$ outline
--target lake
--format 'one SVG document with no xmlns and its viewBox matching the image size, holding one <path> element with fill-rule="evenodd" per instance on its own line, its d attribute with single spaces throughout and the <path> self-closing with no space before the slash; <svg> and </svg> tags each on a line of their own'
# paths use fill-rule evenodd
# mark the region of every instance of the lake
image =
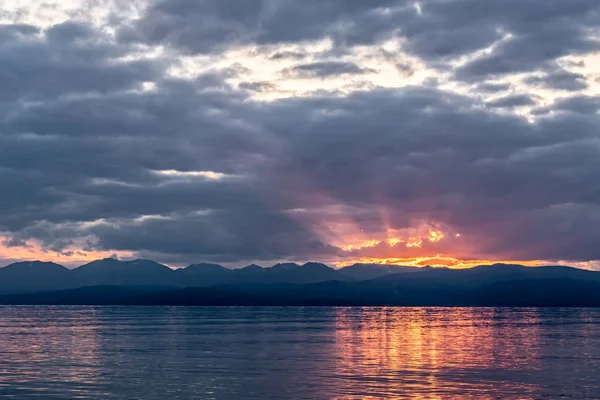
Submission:
<svg viewBox="0 0 600 400">
<path fill-rule="evenodd" d="M 391 398 L 412 399 L 585 399 L 600 398 L 600 309 L 398 308 L 367 308 L 171 307 L 13 306 L 0 308 L 0 397 L 22 399 L 369 399 Z"/>
</svg>

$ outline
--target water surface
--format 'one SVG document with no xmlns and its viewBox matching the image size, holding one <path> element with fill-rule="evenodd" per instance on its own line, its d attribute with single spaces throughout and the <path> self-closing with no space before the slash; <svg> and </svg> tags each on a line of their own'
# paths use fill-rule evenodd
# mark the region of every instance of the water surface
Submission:
<svg viewBox="0 0 600 400">
<path fill-rule="evenodd" d="M 58 399 L 341 399 L 397 398 L 404 399 L 559 399 L 600 399 L 600 309 L 396 308 L 330 308 L 206 307 L 0 307 L 0 397 Z"/>
</svg>

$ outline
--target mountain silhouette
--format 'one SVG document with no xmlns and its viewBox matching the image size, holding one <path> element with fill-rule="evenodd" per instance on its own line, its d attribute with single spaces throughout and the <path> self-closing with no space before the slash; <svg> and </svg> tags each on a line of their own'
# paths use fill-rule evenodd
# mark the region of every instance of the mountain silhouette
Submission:
<svg viewBox="0 0 600 400">
<path fill-rule="evenodd" d="M 188 266 L 188 267 L 176 270 L 177 277 L 176 283 L 181 286 L 208 286 L 225 283 L 231 281 L 233 271 L 217 264 L 202 263 L 200 264 L 193 264 Z"/>
<path fill-rule="evenodd" d="M 264 268 L 255 264 L 252 264 L 247 266 L 240 269 L 232 270 L 232 274 L 229 282 L 252 282 L 257 283 L 264 282 L 272 272 L 274 267 L 268 268 Z"/>
<path fill-rule="evenodd" d="M 501 264 L 493 264 L 464 269 L 434 268 L 424 269 L 412 274 L 393 274 L 378 278 L 378 280 L 408 284 L 450 285 L 464 287 L 478 286 L 498 282 L 532 279 L 571 279 L 600 281 L 600 272 L 584 270 L 565 266 L 554 266 L 526 267 L 521 265 Z"/>
<path fill-rule="evenodd" d="M 122 261 L 108 257 L 107 259 L 97 260 L 74 269 L 72 272 L 79 286 L 106 285 L 162 285 L 175 283 L 175 277 L 172 269 L 166 266 L 150 260 L 144 260 Z"/>
<path fill-rule="evenodd" d="M 217 264 L 201 263 L 176 270 L 150 260 L 119 261 L 113 258 L 95 261 L 72 270 L 54 263 L 32 262 L 15 263 L 0 269 L 0 304 L 73 304 L 254 305 L 391 305 L 416 306 L 600 306 L 600 273 L 563 266 L 526 267 L 519 265 L 497 264 L 464 269 L 357 264 L 337 270 L 321 263 L 311 262 L 301 265 L 290 263 L 278 264 L 268 269 L 255 265 L 233 270 Z"/>
<path fill-rule="evenodd" d="M 74 278 L 68 269 L 58 264 L 47 262 L 34 261 L 32 262 L 19 262 L 0 269 L 0 293 L 21 292 L 25 292 L 54 289 L 59 289 L 71 287 L 75 284 Z"/>
<path fill-rule="evenodd" d="M 378 264 L 357 263 L 350 266 L 344 267 L 338 271 L 350 278 L 357 280 L 363 280 L 372 279 L 392 274 L 414 272 L 421 272 L 433 268 L 429 266 L 424 267 Z"/>
<path fill-rule="evenodd" d="M 295 263 L 280 263 L 273 265 L 271 268 L 272 271 L 294 270 L 300 267 L 300 265 Z"/>
<path fill-rule="evenodd" d="M 269 270 L 268 282 L 291 283 L 312 283 L 333 280 L 339 280 L 345 278 L 339 272 L 321 263 L 310 262 L 301 266 L 294 264 L 277 264 Z"/>
<path fill-rule="evenodd" d="M 205 263 L 191 265 L 183 269 L 177 270 L 178 275 L 184 277 L 184 281 L 180 280 L 176 281 L 178 286 L 193 286 L 202 287 L 228 283 L 239 284 L 292 283 L 309 283 L 320 282 L 330 280 L 342 280 L 346 278 L 335 270 L 323 264 L 317 263 L 308 263 L 301 266 L 294 263 L 283 263 L 277 264 L 269 268 L 264 268 L 254 264 L 238 269 L 231 270 L 216 264 L 210 264 Z"/>
</svg>

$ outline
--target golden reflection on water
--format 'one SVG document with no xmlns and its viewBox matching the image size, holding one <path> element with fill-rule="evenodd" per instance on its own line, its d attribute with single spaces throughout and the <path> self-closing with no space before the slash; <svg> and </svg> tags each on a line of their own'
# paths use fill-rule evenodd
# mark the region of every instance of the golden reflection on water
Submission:
<svg viewBox="0 0 600 400">
<path fill-rule="evenodd" d="M 337 356 L 336 377 L 345 380 L 345 395 L 336 398 L 351 398 L 376 399 L 385 394 L 385 398 L 415 398 L 436 400 L 452 398 L 469 399 L 497 399 L 500 392 L 505 395 L 532 394 L 538 389 L 536 385 L 524 383 L 511 376 L 511 371 L 516 375 L 537 369 L 539 356 L 530 349 L 536 349 L 539 332 L 538 316 L 535 312 L 525 313 L 518 322 L 503 320 L 503 312 L 496 309 L 398 308 L 372 309 L 356 318 L 355 309 L 341 309 L 336 315 L 335 343 Z M 529 352 L 521 352 L 524 347 Z"/>
</svg>

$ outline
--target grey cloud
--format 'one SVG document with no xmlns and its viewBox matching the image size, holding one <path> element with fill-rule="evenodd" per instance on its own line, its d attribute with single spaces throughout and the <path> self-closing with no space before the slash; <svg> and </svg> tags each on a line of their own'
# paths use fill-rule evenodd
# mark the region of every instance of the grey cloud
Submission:
<svg viewBox="0 0 600 400">
<path fill-rule="evenodd" d="M 120 224 L 118 230 L 108 225 L 98 227 L 92 230 L 102 241 L 101 246 L 114 249 L 125 249 L 143 251 L 151 250 L 165 254 L 187 254 L 207 260 L 222 261 L 234 260 L 271 260 L 292 258 L 308 254 L 315 257 L 331 256 L 336 253 L 336 249 L 316 241 L 312 233 L 283 215 L 268 210 L 258 211 L 248 214 L 242 211 L 229 210 L 225 212 L 216 212 L 204 217 L 182 216 L 174 220 L 151 220 L 138 224 Z"/>
<path fill-rule="evenodd" d="M 65 22 L 46 30 L 43 36 L 21 35 L 10 41 L 0 42 L 0 61 L 2 68 L 0 83 L 3 89 L 0 95 L 0 101 L 28 100 L 40 100 L 68 94 L 98 92 L 106 92 L 134 87 L 144 81 L 150 81 L 158 78 L 161 70 L 156 63 L 144 61 L 114 61 L 127 53 L 128 49 L 110 44 L 107 37 L 84 25 Z M 17 31 L 30 33 L 32 29 L 21 27 Z"/>
<path fill-rule="evenodd" d="M 377 72 L 369 68 L 364 68 L 352 62 L 330 61 L 322 61 L 311 63 L 298 65 L 284 70 L 284 74 L 294 75 L 323 78 L 340 75 L 356 75 Z"/>
<path fill-rule="evenodd" d="M 334 204 L 349 204 L 347 217 L 372 233 L 385 224 L 373 209 L 384 204 L 392 211 L 388 222 L 399 228 L 407 226 L 406 216 L 432 218 L 447 223 L 470 237 L 493 237 L 499 242 L 512 242 L 511 229 L 497 230 L 509 218 L 517 227 L 524 212 L 550 213 L 557 203 L 588 204 L 588 210 L 597 209 L 598 150 L 588 145 L 568 145 L 596 137 L 597 122 L 549 118 L 533 126 L 517 117 L 490 114 L 477 108 L 477 104 L 468 98 L 431 89 L 374 90 L 345 97 L 323 97 L 283 100 L 269 104 L 231 101 L 235 94 L 226 95 L 230 101 L 217 101 L 217 93 L 168 89 L 167 85 L 154 94 L 129 95 L 127 104 L 110 95 L 103 101 L 122 109 L 142 108 L 149 114 L 171 118 L 156 118 L 142 128 L 133 129 L 121 118 L 122 130 L 115 119 L 107 125 L 119 134 L 98 139 L 62 131 L 54 121 L 53 137 L 57 146 L 71 136 L 70 147 L 54 159 L 41 157 L 19 167 L 20 157 L 1 158 L 15 175 L 15 180 L 3 182 L 3 193 L 33 190 L 33 185 L 14 186 L 19 176 L 38 179 L 29 203 L 22 204 L 21 198 L 2 198 L 11 211 L 0 222 L 20 239 L 37 238 L 46 241 L 51 248 L 60 248 L 70 237 L 94 234 L 100 241 L 93 248 L 151 252 L 215 260 L 339 257 L 344 254 L 315 235 L 313 224 L 335 216 L 326 212 L 317 218 L 314 210 Z M 221 171 L 240 175 L 239 179 L 217 181 L 161 178 L 147 171 L 164 169 Z M 500 254 L 499 243 L 481 244 L 480 253 Z M 108 223 L 86 228 L 75 222 L 104 218 Z M 222 108 L 217 118 L 201 111 L 216 104 Z M 18 142 L 24 150 L 52 143 Z M 591 234 L 587 230 L 575 233 L 566 225 L 561 232 L 574 236 Z M 28 130 L 44 132 L 43 118 Z M 162 219 L 135 220 L 141 215 L 163 215 Z M 307 208 L 308 214 L 297 216 L 287 210 Z M 16 143 L 7 138 L 7 151 L 17 151 Z M 77 113 L 70 115 L 69 125 L 86 115 Z M 536 152 L 526 153 L 525 149 L 552 149 L 552 153 Z M 105 178 L 108 182 L 94 185 L 90 178 Z M 239 121 L 232 131 L 227 122 L 231 119 Z M 576 259 L 588 258 L 591 253 L 581 252 Z M 140 142 L 135 139 L 140 129 L 145 132 Z M 54 107 L 74 107 L 59 101 Z M 577 251 L 565 246 L 565 255 Z M 97 155 L 89 150 L 99 144 Z M 67 228 L 55 228 L 71 220 Z M 541 256 L 532 250 L 531 258 Z M 52 223 L 39 225 L 41 219 Z M 506 247 L 505 256 L 513 255 Z"/>
<path fill-rule="evenodd" d="M 68 21 L 51 27 L 44 33 L 46 37 L 50 42 L 67 43 L 71 43 L 77 40 L 84 40 L 96 36 L 96 32 L 86 24 Z"/>
<path fill-rule="evenodd" d="M 480 25 L 476 23 L 462 26 L 454 26 L 450 28 L 444 25 L 439 26 L 439 16 L 435 16 L 433 21 L 423 21 L 415 22 L 413 26 L 406 26 L 401 32 L 408 37 L 408 50 L 435 64 L 441 59 L 449 59 L 481 49 L 499 39 L 500 34 L 496 31 Z M 416 17 L 417 21 L 420 17 Z"/>
<path fill-rule="evenodd" d="M 478 89 L 485 92 L 489 92 L 491 93 L 505 91 L 511 88 L 511 85 L 508 83 L 499 83 L 489 82 L 485 82 L 478 85 L 477 86 Z"/>
<path fill-rule="evenodd" d="M 251 98 L 251 92 L 270 87 L 271 82 L 243 82 L 236 88 L 227 82 L 244 74 L 243 66 L 205 72 L 195 79 L 168 78 L 164 59 L 142 61 L 123 57 L 136 51 L 134 43 L 164 44 L 195 53 L 215 52 L 242 44 L 272 44 L 331 37 L 337 47 L 364 44 L 402 34 L 411 52 L 433 65 L 491 44 L 504 30 L 514 37 L 458 71 L 468 79 L 514 71 L 537 70 L 554 75 L 554 61 L 572 44 L 574 54 L 594 47 L 582 33 L 595 23 L 596 2 L 580 0 L 548 2 L 512 1 L 486 3 L 468 0 L 423 1 L 421 16 L 411 4 L 390 1 L 224 2 L 176 0 L 152 3 L 142 19 L 119 27 L 119 41 L 85 24 L 65 23 L 43 32 L 24 26 L 0 29 L 0 81 L 5 89 L 0 96 L 0 230 L 10 246 L 36 239 L 46 248 L 61 251 L 84 239 L 86 249 L 127 250 L 163 259 L 229 261 L 284 259 L 332 259 L 370 254 L 367 249 L 350 254 L 334 246 L 351 228 L 375 236 L 422 221 L 435 221 L 461 233 L 466 245 L 454 240 L 440 250 L 452 255 L 452 250 L 464 245 L 475 258 L 591 260 L 600 257 L 593 242 L 598 240 L 600 154 L 598 98 L 572 95 L 549 106 L 533 122 L 509 111 L 512 106 L 531 104 L 531 98 L 517 93 L 486 105 L 508 108 L 500 114 L 475 98 L 423 85 L 392 89 L 365 86 L 352 93 L 319 94 L 261 102 Z M 366 72 L 359 65 L 337 61 L 299 64 L 294 72 L 323 77 Z M 478 90 L 501 91 L 509 87 L 483 83 Z M 141 81 L 155 82 L 153 91 L 139 90 Z M 181 176 L 156 173 L 165 170 L 192 172 Z M 200 171 L 223 174 L 223 180 L 204 175 Z M 562 79 L 557 75 L 544 83 L 549 86 Z M 554 36 L 558 31 L 571 36 L 565 40 Z M 551 38 L 554 42 L 526 51 Z M 341 234 L 331 227 L 343 223 Z"/>
<path fill-rule="evenodd" d="M 272 90 L 276 88 L 277 87 L 273 84 L 268 82 L 242 82 L 237 86 L 241 89 L 247 90 L 255 92 L 260 92 Z"/>
<path fill-rule="evenodd" d="M 487 107 L 498 108 L 510 108 L 524 106 L 528 106 L 535 105 L 536 101 L 529 95 L 517 94 L 514 95 L 508 95 L 486 103 Z"/>
<path fill-rule="evenodd" d="M 307 56 L 306 54 L 302 52 L 290 51 L 277 51 L 268 57 L 272 60 L 276 60 L 289 59 L 300 60 L 306 57 Z"/>
<path fill-rule="evenodd" d="M 120 40 L 125 41 L 159 43 L 167 43 L 193 53 L 207 53 L 230 47 L 254 42 L 262 44 L 288 43 L 305 40 L 314 40 L 330 36 L 341 42 L 364 43 L 371 41 L 374 35 L 383 30 L 382 21 L 376 11 L 389 7 L 397 7 L 405 4 L 405 0 L 347 1 L 340 0 L 322 1 L 312 0 L 300 2 L 288 0 L 273 2 L 262 0 L 254 0 L 241 2 L 233 0 L 218 1 L 202 0 L 171 0 L 152 2 L 141 20 L 129 26 L 124 26 L 118 31 Z M 351 30 L 366 27 L 370 31 L 360 34 Z M 343 27 L 349 23 L 352 27 Z"/>
<path fill-rule="evenodd" d="M 456 78 L 469 81 L 516 72 L 535 71 L 568 54 L 579 54 L 597 50 L 600 45 L 590 32 L 600 26 L 600 6 L 596 0 L 558 0 L 550 2 L 540 2 L 536 0 L 507 0 L 490 3 L 477 0 L 426 0 L 419 2 L 420 13 L 413 2 L 402 0 L 354 1 L 329 0 L 325 1 L 310 0 L 301 2 L 286 0 L 271 2 L 264 0 L 245 1 L 241 4 L 234 0 L 216 1 L 169 0 L 152 2 L 140 20 L 119 29 L 119 37 L 124 41 L 171 45 L 192 53 L 208 53 L 248 44 L 269 45 L 331 38 L 334 43 L 333 52 L 343 51 L 346 47 L 376 43 L 389 38 L 402 38 L 405 43 L 404 48 L 436 68 L 447 70 L 451 67 L 445 62 L 495 45 L 491 52 L 482 55 L 458 69 Z M 285 53 L 276 52 L 273 57 L 282 57 Z M 288 53 L 294 58 L 299 54 Z"/>
<path fill-rule="evenodd" d="M 39 33 L 40 29 L 36 26 L 24 24 L 14 24 L 10 25 L 4 24 L 0 26 L 0 43 L 16 40 L 19 40 L 30 35 L 34 35 Z"/>
<path fill-rule="evenodd" d="M 483 4 L 476 6 L 473 1 L 455 2 L 467 6 L 473 6 L 479 14 L 475 17 L 482 20 L 487 17 L 491 23 L 488 29 L 501 29 L 512 36 L 497 44 L 491 53 L 480 57 L 457 70 L 457 77 L 461 79 L 472 80 L 491 75 L 500 75 L 517 72 L 532 71 L 546 67 L 559 58 L 568 54 L 581 54 L 597 50 L 600 46 L 600 42 L 589 33 L 590 29 L 596 29 L 600 24 L 599 4 L 590 0 L 569 1 L 559 1 L 541 4 L 537 1 L 526 1 L 508 1 L 495 3 L 484 11 Z"/>
<path fill-rule="evenodd" d="M 187 51 L 204 53 L 218 50 L 224 46 L 239 43 L 248 43 L 256 34 L 260 16 L 267 2 L 263 0 L 252 0 L 241 2 L 233 0 L 213 1 L 199 0 L 172 0 L 168 1 L 152 1 L 143 18 L 130 26 L 123 26 L 118 33 L 119 39 L 123 41 L 139 41 L 155 43 L 165 43 L 183 48 Z"/>
<path fill-rule="evenodd" d="M 556 103 L 553 108 L 557 110 L 562 110 L 569 111 L 581 114 L 593 114 L 597 113 L 600 109 L 600 98 L 581 95 L 582 96 L 578 96 L 566 98 Z"/>
<path fill-rule="evenodd" d="M 525 81 L 530 84 L 538 86 L 547 87 L 555 89 L 571 91 L 580 91 L 586 89 L 588 86 L 584 75 L 575 73 L 560 69 L 558 69 L 546 73 L 542 76 L 529 77 Z"/>
</svg>

